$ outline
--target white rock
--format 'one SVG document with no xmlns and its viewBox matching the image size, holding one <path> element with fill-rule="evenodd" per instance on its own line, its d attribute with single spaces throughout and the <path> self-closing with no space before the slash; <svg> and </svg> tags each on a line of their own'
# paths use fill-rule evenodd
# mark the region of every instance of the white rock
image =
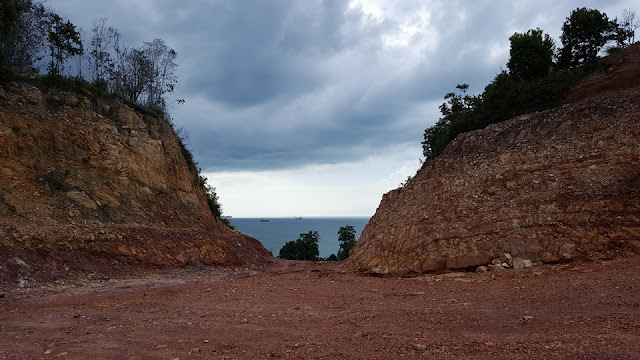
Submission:
<svg viewBox="0 0 640 360">
<path fill-rule="evenodd" d="M 524 267 L 527 268 L 533 267 L 533 262 L 531 260 L 527 259 L 525 259 L 524 262 Z"/>
<path fill-rule="evenodd" d="M 516 270 L 523 270 L 525 267 L 525 260 L 521 258 L 515 258 L 513 261 L 513 269 Z"/>
</svg>

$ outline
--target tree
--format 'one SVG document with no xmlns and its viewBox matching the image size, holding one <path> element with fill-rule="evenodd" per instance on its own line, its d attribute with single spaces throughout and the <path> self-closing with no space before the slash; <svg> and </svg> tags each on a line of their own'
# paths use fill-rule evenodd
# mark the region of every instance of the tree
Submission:
<svg viewBox="0 0 640 360">
<path fill-rule="evenodd" d="M 594 9 L 578 8 L 571 13 L 562 26 L 561 40 L 563 45 L 559 52 L 558 61 L 558 66 L 562 69 L 572 69 L 582 65 L 594 63 L 597 59 L 597 55 L 602 48 L 608 41 L 618 39 L 621 33 L 619 26 L 616 21 L 610 21 L 606 14 Z"/>
<path fill-rule="evenodd" d="M 319 235 L 317 231 L 308 231 L 310 232 L 301 234 L 297 240 L 287 242 L 280 250 L 278 258 L 293 260 L 300 260 L 319 261 L 319 248 L 318 243 L 319 239 Z"/>
<path fill-rule="evenodd" d="M 122 58 L 122 62 L 118 76 L 120 82 L 119 86 L 122 93 L 126 98 L 133 102 L 138 102 L 142 94 L 150 85 L 154 79 L 154 71 L 153 64 L 145 52 L 141 49 L 125 49 Z"/>
<path fill-rule="evenodd" d="M 354 227 L 350 225 L 346 225 L 339 228 L 338 233 L 338 239 L 340 246 L 337 256 L 338 260 L 343 260 L 347 258 L 356 241 L 355 237 L 356 233 Z"/>
<path fill-rule="evenodd" d="M 624 9 L 621 17 L 620 26 L 623 32 L 624 39 L 625 41 L 625 45 L 632 45 L 635 41 L 635 32 L 640 26 L 640 21 L 636 17 L 636 12 L 630 9 Z"/>
<path fill-rule="evenodd" d="M 476 108 L 482 104 L 482 96 L 473 96 L 466 94 L 469 84 L 460 84 L 456 86 L 459 92 L 458 94 L 452 92 L 445 95 L 444 99 L 447 101 L 440 105 L 440 111 L 443 115 L 434 126 L 427 128 L 424 133 L 424 141 L 422 142 L 423 150 L 423 154 L 427 161 L 433 160 L 444 151 L 445 146 L 458 134 L 451 134 L 451 128 L 452 124 L 462 121 L 467 116 L 473 112 Z"/>
<path fill-rule="evenodd" d="M 510 58 L 507 64 L 510 74 L 516 79 L 520 79 L 524 80 L 542 77 L 548 74 L 553 64 L 553 58 L 555 45 L 553 39 L 547 34 L 543 35 L 543 31 L 538 28 L 534 30 L 532 28 L 525 33 L 514 33 L 509 39 L 511 44 L 510 51 Z"/>
<path fill-rule="evenodd" d="M 149 83 L 146 89 L 146 102 L 147 106 L 152 104 L 164 109 L 166 106 L 164 95 L 168 93 L 172 93 L 175 87 L 176 81 L 175 71 L 177 67 L 175 60 L 178 57 L 176 51 L 168 47 L 162 39 L 156 39 L 151 42 L 145 42 L 143 46 L 143 50 L 151 63 L 153 68 L 153 79 Z"/>
<path fill-rule="evenodd" d="M 47 33 L 48 12 L 41 3 L 30 0 L 0 0 L 0 64 L 6 65 L 19 71 L 34 71 L 34 64 L 38 61 L 42 59 Z"/>
<path fill-rule="evenodd" d="M 48 34 L 48 39 L 51 58 L 48 69 L 49 74 L 58 75 L 62 73 L 64 62 L 68 57 L 83 54 L 83 48 L 79 33 L 73 24 L 67 20 L 66 22 L 57 14 L 50 14 L 50 26 Z"/>
<path fill-rule="evenodd" d="M 332 254 L 324 260 L 329 261 L 338 261 L 338 259 L 336 255 L 337 254 Z"/>
<path fill-rule="evenodd" d="M 103 17 L 104 18 L 94 19 L 91 30 L 93 34 L 90 41 L 90 50 L 89 54 L 91 69 L 93 73 L 93 80 L 106 80 L 113 69 L 114 63 L 109 50 L 119 36 L 119 34 L 116 29 L 107 26 L 106 23 L 108 19 Z"/>
</svg>

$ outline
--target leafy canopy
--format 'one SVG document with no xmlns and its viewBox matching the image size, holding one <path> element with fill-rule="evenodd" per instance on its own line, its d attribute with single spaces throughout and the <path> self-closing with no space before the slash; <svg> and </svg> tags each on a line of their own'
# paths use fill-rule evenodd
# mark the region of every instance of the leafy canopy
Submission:
<svg viewBox="0 0 640 360">
<path fill-rule="evenodd" d="M 607 15 L 595 9 L 588 9 L 583 7 L 573 11 L 563 24 L 560 38 L 563 46 L 559 51 L 558 62 L 558 66 L 562 69 L 572 69 L 583 65 L 595 63 L 599 52 L 608 41 L 613 40 L 618 40 L 623 41 L 626 37 L 619 24 L 615 21 L 610 21 Z"/>
<path fill-rule="evenodd" d="M 310 232 L 301 234 L 297 240 L 287 242 L 280 250 L 278 258 L 293 260 L 300 260 L 319 261 L 319 248 L 318 244 L 319 238 L 319 233 L 316 231 L 308 231 Z"/>
<path fill-rule="evenodd" d="M 435 126 L 426 129 L 424 133 L 424 141 L 422 142 L 423 150 L 423 154 L 427 161 L 432 160 L 443 152 L 447 144 L 452 140 L 451 136 L 456 137 L 451 131 L 453 125 L 462 121 L 468 116 L 482 103 L 482 97 L 469 95 L 466 93 L 469 87 L 468 83 L 456 85 L 457 93 L 453 92 L 446 94 L 444 98 L 447 101 L 440 106 L 440 111 L 443 115 L 436 124 Z"/>
<path fill-rule="evenodd" d="M 553 58 L 555 45 L 553 39 L 547 34 L 543 35 L 543 31 L 538 28 L 534 30 L 531 29 L 525 33 L 515 33 L 509 38 L 510 42 L 510 58 L 507 64 L 510 75 L 517 79 L 531 79 L 546 76 L 549 72 L 553 64 Z"/>
<path fill-rule="evenodd" d="M 340 245 L 337 255 L 338 260 L 342 260 L 346 259 L 349 255 L 351 250 L 356 242 L 356 237 L 355 239 L 356 232 L 354 227 L 350 225 L 346 225 L 339 228 L 338 232 L 337 232 Z"/>
</svg>

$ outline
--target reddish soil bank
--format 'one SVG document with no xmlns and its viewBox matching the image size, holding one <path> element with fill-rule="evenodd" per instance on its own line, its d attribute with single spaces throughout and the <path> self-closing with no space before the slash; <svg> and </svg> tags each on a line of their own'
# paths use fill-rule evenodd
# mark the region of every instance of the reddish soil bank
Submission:
<svg viewBox="0 0 640 360">
<path fill-rule="evenodd" d="M 400 358 L 449 359 L 638 359 L 640 351 L 640 256 L 610 261 L 537 266 L 523 271 L 505 271 L 497 274 L 453 273 L 406 278 L 382 278 L 340 272 L 333 263 L 279 262 L 267 269 L 238 271 L 184 270 L 136 279 L 115 279 L 7 292 L 0 302 L 0 359 L 250 359 L 273 358 L 298 359 L 393 359 Z"/>
</svg>

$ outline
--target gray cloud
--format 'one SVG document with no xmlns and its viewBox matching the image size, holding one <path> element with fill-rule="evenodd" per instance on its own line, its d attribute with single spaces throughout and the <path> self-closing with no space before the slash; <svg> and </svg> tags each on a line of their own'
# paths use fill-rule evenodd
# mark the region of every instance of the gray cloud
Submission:
<svg viewBox="0 0 640 360">
<path fill-rule="evenodd" d="M 507 61 L 509 35 L 539 27 L 557 37 L 565 17 L 579 5 L 605 10 L 612 18 L 623 8 L 631 7 L 631 1 L 589 1 L 585 3 L 549 1 L 498 3 L 491 1 L 383 1 L 382 17 L 366 8 L 349 7 L 349 1 L 294 0 L 192 1 L 124 1 L 94 3 L 77 0 L 56 0 L 51 5 L 87 30 L 93 17 L 108 17 L 112 26 L 118 27 L 131 46 L 160 37 L 179 52 L 179 85 L 174 96 L 187 99 L 186 105 L 170 107 L 176 123 L 190 132 L 190 146 L 202 168 L 208 171 L 241 169 L 248 170 L 289 168 L 314 163 L 333 163 L 364 158 L 405 143 L 420 143 L 424 128 L 436 122 L 441 98 L 459 83 L 470 83 L 472 92 L 480 92 Z M 425 19 L 420 18 L 422 9 L 430 13 Z"/>
</svg>

